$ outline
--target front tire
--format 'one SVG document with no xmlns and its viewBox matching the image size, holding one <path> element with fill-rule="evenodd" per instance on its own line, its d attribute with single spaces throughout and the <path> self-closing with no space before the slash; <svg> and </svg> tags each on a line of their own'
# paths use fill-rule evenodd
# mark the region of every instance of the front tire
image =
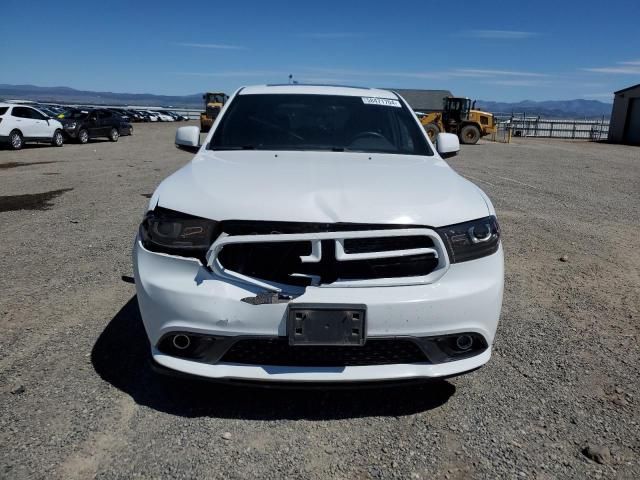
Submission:
<svg viewBox="0 0 640 480">
<path fill-rule="evenodd" d="M 81 144 L 85 144 L 88 143 L 89 139 L 89 134 L 87 130 L 85 129 L 81 129 L 78 133 L 78 140 Z"/>
<path fill-rule="evenodd" d="M 434 142 L 436 137 L 440 132 L 439 128 L 436 124 L 432 123 L 427 124 L 423 126 L 423 127 L 429 138 L 432 142 Z"/>
<path fill-rule="evenodd" d="M 463 144 L 467 144 L 471 145 L 477 143 L 481 136 L 479 129 L 473 125 L 465 125 L 461 130 L 459 136 L 460 140 Z"/>
<path fill-rule="evenodd" d="M 64 138 L 62 133 L 61 130 L 56 130 L 52 138 L 52 145 L 58 147 L 62 147 L 64 143 Z"/>
<path fill-rule="evenodd" d="M 119 132 L 116 128 L 112 128 L 110 131 L 109 136 L 109 140 L 113 142 L 117 142 L 119 138 Z"/>
<path fill-rule="evenodd" d="M 24 144 L 24 140 L 21 133 L 19 131 L 15 130 L 10 133 L 9 138 L 9 145 L 11 149 L 15 150 L 19 150 L 23 148 Z"/>
</svg>

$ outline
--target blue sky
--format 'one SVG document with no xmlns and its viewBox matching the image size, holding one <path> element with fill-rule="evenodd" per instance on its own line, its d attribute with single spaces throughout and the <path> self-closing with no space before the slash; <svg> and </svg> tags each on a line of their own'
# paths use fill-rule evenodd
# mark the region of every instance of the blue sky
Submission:
<svg viewBox="0 0 640 480">
<path fill-rule="evenodd" d="M 458 95 L 488 100 L 506 101 L 584 98 L 611 101 L 612 91 L 640 82 L 640 0 L 529 1 L 451 2 L 430 0 L 389 2 L 330 0 L 312 2 L 252 1 L 118 1 L 100 2 L 3 0 L 0 42 L 0 83 L 68 86 L 79 89 L 135 93 L 190 94 L 210 90 L 232 91 L 239 86 L 262 83 L 286 83 L 289 73 L 301 83 L 327 83 L 404 88 L 444 88 Z"/>
</svg>

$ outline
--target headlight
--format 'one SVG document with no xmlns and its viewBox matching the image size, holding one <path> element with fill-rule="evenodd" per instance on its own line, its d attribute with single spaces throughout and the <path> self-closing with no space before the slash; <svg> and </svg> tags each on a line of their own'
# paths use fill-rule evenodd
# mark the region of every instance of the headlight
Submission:
<svg viewBox="0 0 640 480">
<path fill-rule="evenodd" d="M 498 250 L 500 239 L 500 228 L 495 215 L 479 219 L 436 229 L 443 240 L 447 249 L 451 263 L 457 263 L 472 260 L 493 254 Z"/>
<path fill-rule="evenodd" d="M 140 236 L 144 247 L 148 250 L 203 259 L 214 239 L 219 234 L 217 226 L 218 222 L 162 208 L 158 208 L 147 213 L 140 227 Z"/>
</svg>

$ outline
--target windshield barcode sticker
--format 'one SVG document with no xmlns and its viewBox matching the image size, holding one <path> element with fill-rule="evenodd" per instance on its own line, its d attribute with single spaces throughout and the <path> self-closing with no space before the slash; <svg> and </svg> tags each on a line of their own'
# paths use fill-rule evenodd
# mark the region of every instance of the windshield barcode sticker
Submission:
<svg viewBox="0 0 640 480">
<path fill-rule="evenodd" d="M 365 104 L 385 106 L 389 106 L 394 107 L 401 108 L 401 103 L 397 100 L 384 98 L 370 97 L 361 97 Z"/>
</svg>

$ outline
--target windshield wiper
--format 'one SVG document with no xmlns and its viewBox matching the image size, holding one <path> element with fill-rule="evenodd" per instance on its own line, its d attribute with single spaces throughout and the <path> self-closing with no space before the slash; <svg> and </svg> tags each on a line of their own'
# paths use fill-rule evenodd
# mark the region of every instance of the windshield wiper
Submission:
<svg viewBox="0 0 640 480">
<path fill-rule="evenodd" d="M 211 150 L 254 150 L 257 148 L 253 145 L 235 145 L 233 146 L 213 146 L 212 145 Z"/>
</svg>

